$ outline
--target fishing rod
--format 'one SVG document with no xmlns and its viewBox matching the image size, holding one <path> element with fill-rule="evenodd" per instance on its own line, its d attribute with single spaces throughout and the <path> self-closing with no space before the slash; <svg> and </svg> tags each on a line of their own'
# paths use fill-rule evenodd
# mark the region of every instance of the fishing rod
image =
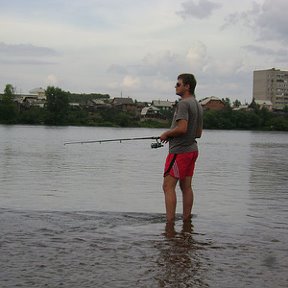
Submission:
<svg viewBox="0 0 288 288">
<path fill-rule="evenodd" d="M 82 141 L 78 141 L 68 142 L 64 143 L 64 145 L 77 144 L 83 144 L 98 143 L 115 142 L 129 141 L 142 140 L 156 140 L 156 142 L 152 143 L 151 144 L 151 148 L 155 149 L 158 148 L 163 147 L 163 144 L 159 141 L 160 137 L 156 137 L 152 136 L 153 137 L 140 137 L 128 138 L 110 139 L 94 140 Z"/>
</svg>

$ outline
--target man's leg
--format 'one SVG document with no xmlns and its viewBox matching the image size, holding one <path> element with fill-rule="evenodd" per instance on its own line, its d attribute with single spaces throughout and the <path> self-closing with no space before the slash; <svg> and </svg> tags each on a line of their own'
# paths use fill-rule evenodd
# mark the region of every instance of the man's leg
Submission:
<svg viewBox="0 0 288 288">
<path fill-rule="evenodd" d="M 165 196 L 166 216 L 166 220 L 171 223 L 175 221 L 175 216 L 177 200 L 176 193 L 176 187 L 178 180 L 178 179 L 171 176 L 172 175 L 168 175 L 164 177 L 163 184 L 163 189 Z"/>
<path fill-rule="evenodd" d="M 181 180 L 180 181 L 180 187 L 182 192 L 183 202 L 183 221 L 187 221 L 191 218 L 191 214 L 194 198 L 192 187 L 192 176 L 188 176 Z"/>
</svg>

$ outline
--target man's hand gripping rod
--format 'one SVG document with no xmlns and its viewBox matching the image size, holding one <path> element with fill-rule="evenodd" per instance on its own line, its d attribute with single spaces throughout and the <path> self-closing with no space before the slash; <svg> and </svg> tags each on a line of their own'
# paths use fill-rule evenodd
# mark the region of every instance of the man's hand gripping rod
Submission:
<svg viewBox="0 0 288 288">
<path fill-rule="evenodd" d="M 112 139 L 94 140 L 84 141 L 80 141 L 68 142 L 64 143 L 64 145 L 77 144 L 82 144 L 97 143 L 116 142 L 129 141 L 142 140 L 146 140 L 150 139 L 155 140 L 157 141 L 153 143 L 151 143 L 151 148 L 155 149 L 158 148 L 163 147 L 163 144 L 159 141 L 160 137 L 136 137 L 132 138 L 126 138 Z"/>
</svg>

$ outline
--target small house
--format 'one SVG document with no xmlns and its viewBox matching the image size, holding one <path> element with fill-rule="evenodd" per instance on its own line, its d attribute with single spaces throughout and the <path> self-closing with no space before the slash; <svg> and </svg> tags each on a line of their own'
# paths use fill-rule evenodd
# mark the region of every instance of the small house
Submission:
<svg viewBox="0 0 288 288">
<path fill-rule="evenodd" d="M 113 99 L 111 103 L 113 107 L 121 111 L 125 112 L 129 112 L 137 114 L 137 106 L 133 101 L 133 99 L 128 97 L 129 98 L 123 98 L 117 97 Z"/>
<path fill-rule="evenodd" d="M 148 106 L 150 107 L 144 107 L 141 111 L 141 117 L 142 119 L 149 118 L 158 118 L 160 109 L 157 108 L 153 106 Z"/>
<path fill-rule="evenodd" d="M 269 110 L 269 111 L 273 111 L 272 110 L 273 105 L 271 101 L 267 100 L 255 100 L 256 105 L 259 106 L 259 109 L 265 108 Z"/>
<path fill-rule="evenodd" d="M 166 100 L 168 101 L 158 100 L 153 100 L 152 102 L 152 106 L 153 106 L 161 110 L 171 110 L 175 104 L 175 102 L 173 102 Z"/>
<path fill-rule="evenodd" d="M 45 89 L 44 89 L 40 87 L 39 88 L 35 88 L 29 91 L 30 94 L 37 96 L 38 100 L 46 100 Z"/>
<path fill-rule="evenodd" d="M 87 101 L 87 102 L 86 106 L 90 112 L 91 111 L 103 110 L 111 108 L 111 104 L 107 103 L 102 99 L 91 99 Z"/>
<path fill-rule="evenodd" d="M 224 102 L 219 98 L 214 96 L 210 96 L 212 97 L 207 97 L 199 101 L 203 108 L 203 110 L 221 110 L 226 107 L 225 106 Z"/>
</svg>

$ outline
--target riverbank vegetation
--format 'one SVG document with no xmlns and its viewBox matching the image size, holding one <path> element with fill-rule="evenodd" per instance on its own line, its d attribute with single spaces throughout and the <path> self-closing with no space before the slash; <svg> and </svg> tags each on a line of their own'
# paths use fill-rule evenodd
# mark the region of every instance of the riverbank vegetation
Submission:
<svg viewBox="0 0 288 288">
<path fill-rule="evenodd" d="M 212 111 L 212 110 L 204 112 L 204 129 L 224 129 L 253 130 L 288 131 L 288 112 L 271 112 L 264 108 L 260 109 L 257 107 L 251 108 L 248 110 L 232 110 L 232 108 L 226 107 L 225 109 L 218 111 Z"/>
<path fill-rule="evenodd" d="M 14 91 L 12 85 L 7 84 L 0 100 L 0 124 L 21 124 L 44 125 L 66 125 L 89 126 L 124 127 L 135 127 L 164 128 L 169 127 L 172 119 L 173 111 L 161 111 L 169 121 L 163 122 L 149 119 L 141 122 L 140 115 L 130 112 L 125 112 L 112 106 L 97 111 L 91 111 L 68 104 L 76 101 L 84 103 L 92 99 L 96 99 L 109 100 L 110 95 L 92 94 L 86 95 L 72 94 L 55 87 L 48 87 L 46 90 L 46 99 L 44 107 L 34 106 L 24 109 L 19 107 L 14 100 Z M 204 111 L 204 129 L 228 129 L 284 131 L 288 131 L 288 113 L 287 109 L 281 112 L 271 112 L 264 108 L 261 109 L 256 105 L 252 103 L 248 109 L 244 110 L 233 110 L 230 103 L 230 99 L 225 98 L 226 107 L 220 111 L 210 110 Z"/>
</svg>

